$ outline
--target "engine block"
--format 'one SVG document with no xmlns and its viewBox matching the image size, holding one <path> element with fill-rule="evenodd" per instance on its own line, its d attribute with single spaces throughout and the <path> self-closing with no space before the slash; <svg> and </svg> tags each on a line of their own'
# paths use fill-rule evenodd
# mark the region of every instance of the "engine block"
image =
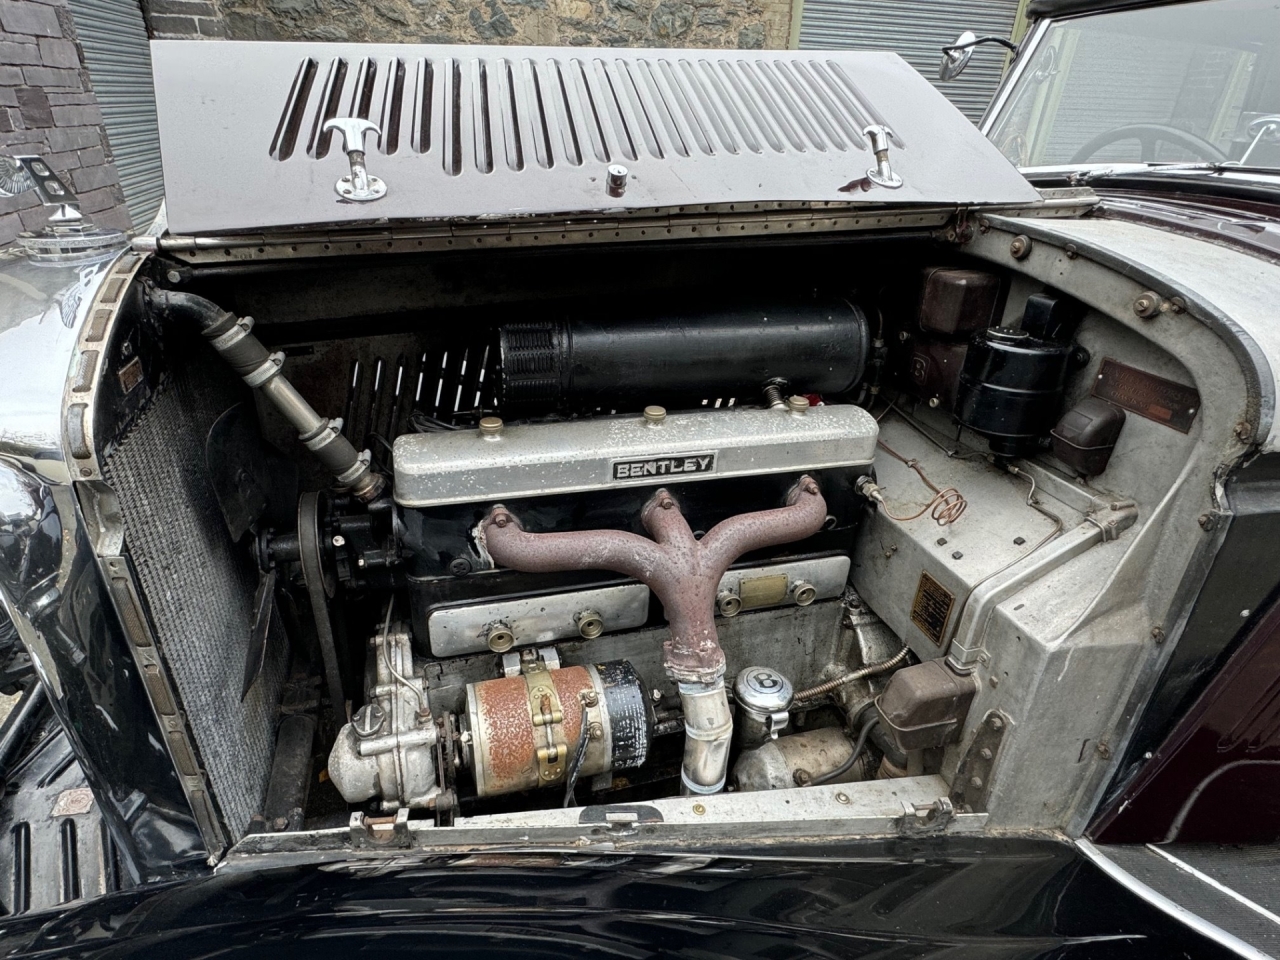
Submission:
<svg viewBox="0 0 1280 960">
<path fill-rule="evenodd" d="M 641 533 L 641 508 L 660 486 L 672 491 L 696 536 L 730 516 L 779 506 L 800 475 L 807 473 L 820 483 L 830 512 L 822 531 L 800 542 L 750 555 L 753 567 L 785 555 L 791 559 L 850 552 L 860 507 L 853 482 L 870 469 L 879 430 L 867 411 L 853 405 L 808 406 L 798 403 L 784 408 L 704 410 L 669 414 L 651 406 L 645 415 L 505 426 L 492 420 L 477 431 L 400 436 L 394 446 L 395 493 L 400 538 L 408 550 L 413 630 L 418 651 L 439 656 L 490 649 L 496 652 L 555 639 L 638 627 L 651 620 L 647 587 L 606 571 L 523 573 L 496 566 L 476 533 L 489 508 L 500 503 L 518 514 L 531 532 L 613 529 Z M 811 602 L 810 580 L 795 572 L 762 606 Z M 742 578 L 727 579 L 724 590 L 734 593 Z M 515 617 L 526 626 L 513 630 Z"/>
</svg>

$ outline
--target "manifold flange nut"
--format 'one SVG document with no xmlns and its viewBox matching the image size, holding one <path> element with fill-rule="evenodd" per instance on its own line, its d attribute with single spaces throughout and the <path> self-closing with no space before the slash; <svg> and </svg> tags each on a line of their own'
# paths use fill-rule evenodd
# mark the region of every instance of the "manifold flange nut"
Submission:
<svg viewBox="0 0 1280 960">
<path fill-rule="evenodd" d="M 585 610 L 578 613 L 575 617 L 575 621 L 579 634 L 585 639 L 596 639 L 604 632 L 604 622 L 599 613 L 593 610 Z"/>
<path fill-rule="evenodd" d="M 493 652 L 503 653 L 511 649 L 515 643 L 514 633 L 506 623 L 499 622 L 490 626 L 486 633 L 486 643 Z"/>
<path fill-rule="evenodd" d="M 741 611 L 742 605 L 741 597 L 731 591 L 721 591 L 717 598 L 717 608 L 720 615 L 728 618 L 736 616 Z"/>
</svg>

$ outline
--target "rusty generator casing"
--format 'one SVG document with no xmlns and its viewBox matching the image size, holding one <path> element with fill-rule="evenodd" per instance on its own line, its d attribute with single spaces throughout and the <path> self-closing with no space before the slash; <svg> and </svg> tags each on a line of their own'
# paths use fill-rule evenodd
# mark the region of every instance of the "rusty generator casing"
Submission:
<svg viewBox="0 0 1280 960">
<path fill-rule="evenodd" d="M 463 760 L 473 772 L 478 796 L 492 796 L 564 784 L 569 777 L 588 778 L 604 772 L 640 767 L 647 759 L 652 733 L 652 716 L 640 680 L 629 661 L 550 669 L 540 662 L 520 675 L 468 684 L 465 727 L 469 735 Z M 574 758 L 583 756 L 576 771 Z"/>
</svg>

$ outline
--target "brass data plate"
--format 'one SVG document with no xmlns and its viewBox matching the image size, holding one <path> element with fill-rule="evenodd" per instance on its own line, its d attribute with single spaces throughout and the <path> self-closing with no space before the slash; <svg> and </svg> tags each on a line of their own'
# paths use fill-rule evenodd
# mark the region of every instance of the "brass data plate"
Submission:
<svg viewBox="0 0 1280 960">
<path fill-rule="evenodd" d="M 936 646 L 941 647 L 950 613 L 954 604 L 954 595 L 926 572 L 922 572 L 911 611 L 911 620 Z"/>
<path fill-rule="evenodd" d="M 1124 364 L 1110 358 L 1104 358 L 1093 388 L 1093 395 L 1146 418 L 1170 427 L 1183 433 L 1189 432 L 1200 406 L 1199 393 L 1192 387 L 1168 380 Z"/>
<path fill-rule="evenodd" d="M 742 609 L 747 610 L 776 605 L 783 603 L 787 597 L 791 578 L 785 573 L 775 575 L 759 577 L 742 580 L 739 585 L 739 593 Z"/>
<path fill-rule="evenodd" d="M 121 387 L 122 393 L 127 394 L 137 387 L 143 378 L 143 369 L 139 358 L 135 357 L 118 372 L 118 376 Z"/>
</svg>

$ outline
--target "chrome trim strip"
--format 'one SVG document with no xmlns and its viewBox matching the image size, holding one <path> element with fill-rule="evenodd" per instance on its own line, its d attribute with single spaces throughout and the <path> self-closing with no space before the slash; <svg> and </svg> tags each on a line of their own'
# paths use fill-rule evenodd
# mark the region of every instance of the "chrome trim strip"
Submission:
<svg viewBox="0 0 1280 960">
<path fill-rule="evenodd" d="M 219 821 L 208 782 L 208 775 L 200 761 L 190 726 L 182 709 L 179 694 L 155 641 L 155 632 L 141 599 L 141 592 L 130 563 L 125 556 L 98 556 L 98 566 L 108 586 L 108 593 L 124 633 L 157 722 L 165 736 L 164 747 L 173 763 L 175 774 L 187 799 L 201 835 L 207 846 L 211 866 L 229 846 L 228 838 Z"/>
<path fill-rule="evenodd" d="M 1147 849 L 1160 856 L 1197 879 L 1235 900 L 1248 909 L 1257 913 L 1273 923 L 1280 925 L 1280 916 L 1270 911 L 1212 877 L 1179 859 L 1161 848 L 1153 844 L 1146 844 Z"/>
<path fill-rule="evenodd" d="M 1274 960 L 1270 956 L 1190 911 L 1131 875 L 1090 842 L 1082 838 L 1075 841 L 1075 845 L 1082 855 L 1100 869 L 1109 877 L 1146 902 L 1200 934 L 1248 960 Z"/>
</svg>

